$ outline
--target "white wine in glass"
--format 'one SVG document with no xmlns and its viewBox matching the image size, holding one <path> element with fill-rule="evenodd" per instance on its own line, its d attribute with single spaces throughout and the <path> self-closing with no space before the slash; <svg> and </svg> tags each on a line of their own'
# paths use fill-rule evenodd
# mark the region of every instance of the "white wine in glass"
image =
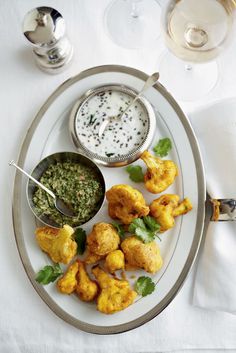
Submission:
<svg viewBox="0 0 236 353">
<path fill-rule="evenodd" d="M 167 46 L 175 56 L 170 53 L 166 54 L 161 61 L 159 69 L 161 80 L 166 87 L 178 98 L 182 100 L 193 100 L 205 95 L 214 87 L 218 79 L 218 70 L 217 63 L 210 61 L 216 58 L 229 41 L 232 33 L 233 18 L 233 14 L 236 4 L 235 0 L 170 0 L 163 12 L 162 23 L 165 41 Z M 182 60 L 188 62 L 185 66 Z"/>
</svg>

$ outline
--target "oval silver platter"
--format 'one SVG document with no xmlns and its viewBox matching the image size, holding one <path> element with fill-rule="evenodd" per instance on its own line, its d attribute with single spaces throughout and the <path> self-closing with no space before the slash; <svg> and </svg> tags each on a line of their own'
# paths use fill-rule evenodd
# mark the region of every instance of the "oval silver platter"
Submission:
<svg viewBox="0 0 236 353">
<path fill-rule="evenodd" d="M 35 281 L 35 274 L 44 266 L 51 263 L 49 258 L 38 247 L 35 240 L 34 233 L 37 223 L 28 206 L 26 196 L 26 189 L 27 179 L 17 172 L 14 185 L 13 219 L 16 241 L 20 256 L 26 272 L 32 284 L 42 299 L 54 313 L 67 322 L 80 329 L 91 333 L 102 334 L 112 334 L 127 331 L 137 327 L 147 322 L 159 314 L 173 299 L 181 287 L 194 262 L 201 240 L 204 222 L 206 189 L 202 163 L 196 138 L 187 118 L 173 98 L 159 82 L 144 95 L 153 106 L 156 112 L 157 124 L 153 145 L 161 138 L 167 137 L 171 139 L 173 147 L 168 157 L 177 163 L 179 170 L 179 174 L 172 186 L 167 189 L 164 193 L 177 193 L 182 198 L 189 197 L 193 204 L 193 210 L 183 217 L 178 217 L 174 228 L 160 235 L 163 241 L 158 241 L 164 262 L 162 269 L 152 277 L 156 285 L 155 291 L 149 296 L 137 299 L 129 308 L 112 315 L 105 315 L 97 311 L 95 303 L 85 303 L 81 301 L 74 295 L 62 295 L 57 291 L 55 282 L 43 287 Z M 77 99 L 90 89 L 101 85 L 112 84 L 123 84 L 139 90 L 142 86 L 148 75 L 138 70 L 128 67 L 113 65 L 107 65 L 89 69 L 66 81 L 49 97 L 36 116 L 25 137 L 20 153 L 18 164 L 28 171 L 32 170 L 40 160 L 51 153 L 65 151 L 74 151 L 74 146 L 70 138 L 68 123 L 70 111 Z M 148 203 L 159 196 L 148 193 L 142 183 L 136 184 L 131 181 L 123 167 L 115 169 L 111 168 L 101 167 L 105 177 L 108 190 L 113 185 L 122 183 L 131 185 L 141 191 Z M 112 222 L 107 213 L 106 202 L 98 215 L 83 228 L 89 233 L 93 224 L 100 221 Z M 147 274 L 143 271 L 135 271 L 136 277 Z M 132 282 L 132 272 L 127 272 L 127 278 Z M 139 160 L 134 163 L 144 167 L 143 162 Z"/>
</svg>

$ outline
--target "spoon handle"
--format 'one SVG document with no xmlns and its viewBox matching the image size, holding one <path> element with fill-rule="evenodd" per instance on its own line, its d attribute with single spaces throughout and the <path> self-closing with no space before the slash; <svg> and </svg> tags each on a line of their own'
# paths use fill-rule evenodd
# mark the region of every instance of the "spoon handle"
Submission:
<svg viewBox="0 0 236 353">
<path fill-rule="evenodd" d="M 55 199 L 56 199 L 56 197 L 53 192 L 43 185 L 30 175 L 17 165 L 15 164 L 14 160 L 13 160 L 9 162 L 9 166 L 13 166 L 24 174 L 35 183 L 41 188 L 45 191 L 52 197 Z"/>
<path fill-rule="evenodd" d="M 149 77 L 144 84 L 141 90 L 135 97 L 133 100 L 128 106 L 121 114 L 119 117 L 121 119 L 123 116 L 128 110 L 135 102 L 147 89 L 151 87 L 158 81 L 159 77 L 159 73 L 157 71 L 150 76 Z"/>
<path fill-rule="evenodd" d="M 145 91 L 149 88 L 151 87 L 158 81 L 159 77 L 159 73 L 157 72 L 154 73 L 150 76 L 149 77 L 144 84 L 143 88 L 142 89 L 139 93 L 138 96 L 142 95 L 144 91 Z"/>
</svg>

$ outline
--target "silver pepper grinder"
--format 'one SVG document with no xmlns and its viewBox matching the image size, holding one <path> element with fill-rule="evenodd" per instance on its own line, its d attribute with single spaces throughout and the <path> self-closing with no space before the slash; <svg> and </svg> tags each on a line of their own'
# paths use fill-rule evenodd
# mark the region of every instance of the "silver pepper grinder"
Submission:
<svg viewBox="0 0 236 353">
<path fill-rule="evenodd" d="M 23 32 L 25 36 L 29 41 L 33 47 L 33 52 L 35 56 L 36 62 L 41 69 L 49 73 L 58 73 L 64 70 L 65 66 L 70 62 L 73 55 L 73 48 L 65 34 L 65 21 L 61 14 L 56 10 L 50 7 L 38 7 L 26 13 L 23 23 Z"/>
</svg>

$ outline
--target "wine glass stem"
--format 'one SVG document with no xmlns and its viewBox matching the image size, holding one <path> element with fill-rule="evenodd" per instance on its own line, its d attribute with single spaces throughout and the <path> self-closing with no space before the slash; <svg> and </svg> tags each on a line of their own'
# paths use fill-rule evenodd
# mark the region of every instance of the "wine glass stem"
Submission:
<svg viewBox="0 0 236 353">
<path fill-rule="evenodd" d="M 139 17 L 139 13 L 137 3 L 139 0 L 131 0 L 131 14 L 132 18 L 137 19 Z"/>
<path fill-rule="evenodd" d="M 192 71 L 193 70 L 193 66 L 191 64 L 187 63 L 186 65 L 185 63 L 185 70 L 188 71 Z"/>
</svg>

